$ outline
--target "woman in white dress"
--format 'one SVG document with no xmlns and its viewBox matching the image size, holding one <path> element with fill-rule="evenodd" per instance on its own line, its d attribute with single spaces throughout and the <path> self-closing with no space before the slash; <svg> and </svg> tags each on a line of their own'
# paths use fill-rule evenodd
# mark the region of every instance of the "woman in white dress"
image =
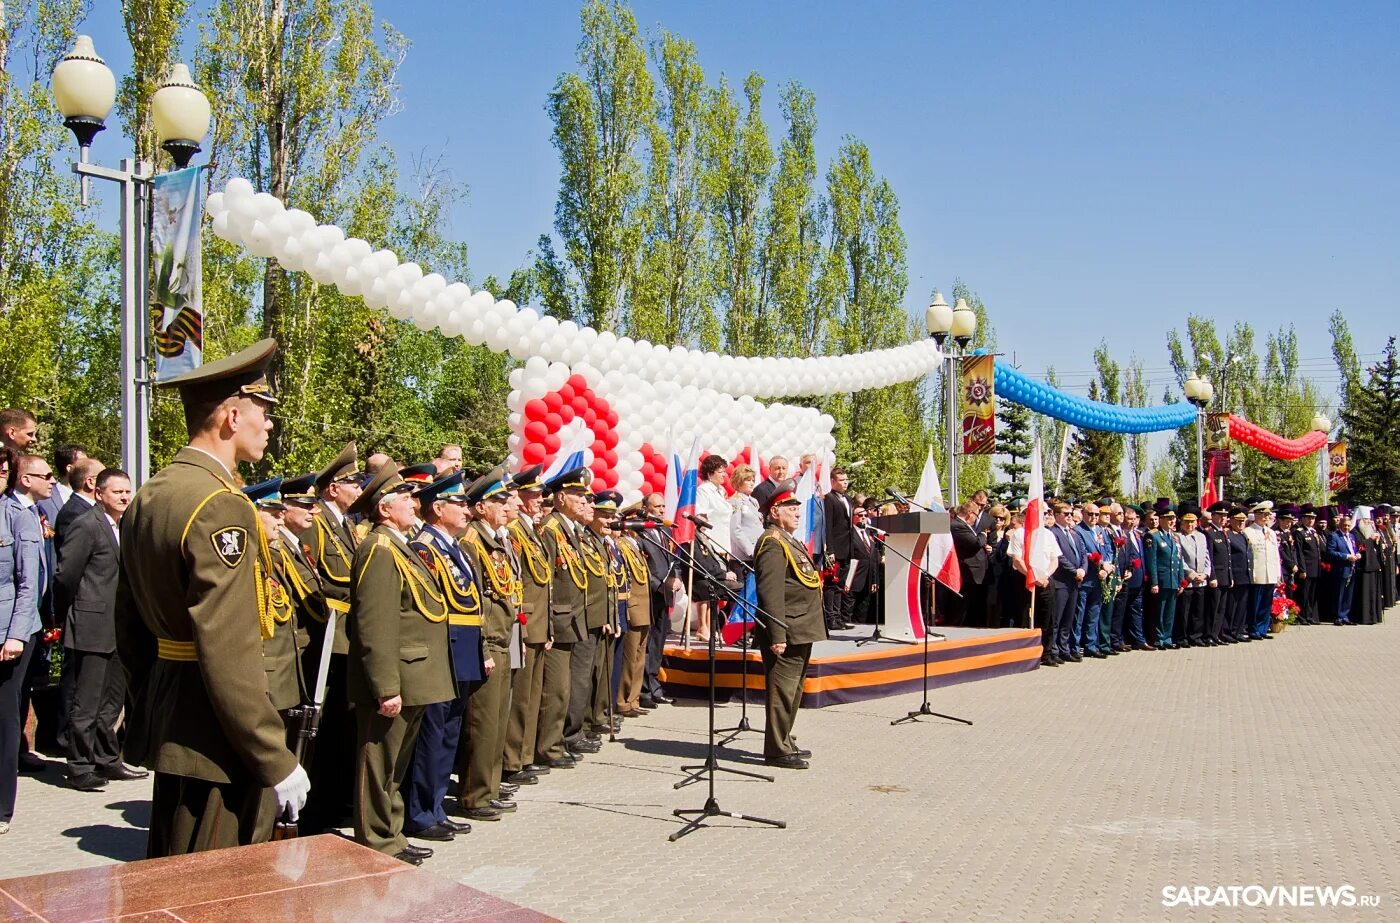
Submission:
<svg viewBox="0 0 1400 923">
<path fill-rule="evenodd" d="M 731 510 L 724 488 L 728 463 L 724 457 L 711 454 L 701 460 L 696 500 L 696 516 L 705 519 L 711 527 L 704 532 L 705 538 L 727 549 L 731 522 Z M 692 627 L 696 640 L 708 643 L 710 632 L 710 614 L 719 592 L 706 577 L 707 567 L 695 573 L 692 600 Z M 704 554 L 696 558 L 704 564 L 711 564 Z M 706 550 L 713 551 L 710 546 L 705 545 Z M 711 578 L 719 575 L 711 574 Z"/>
</svg>

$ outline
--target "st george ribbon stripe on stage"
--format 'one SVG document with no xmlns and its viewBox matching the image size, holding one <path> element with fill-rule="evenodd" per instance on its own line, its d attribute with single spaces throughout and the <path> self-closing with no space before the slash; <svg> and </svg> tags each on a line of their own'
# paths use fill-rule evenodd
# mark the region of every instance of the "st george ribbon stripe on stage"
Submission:
<svg viewBox="0 0 1400 923">
<path fill-rule="evenodd" d="M 804 685 L 803 708 L 864 701 L 916 691 L 923 685 L 923 648 L 922 644 L 813 657 Z M 1037 668 L 1040 652 L 1040 632 L 1032 630 L 1011 629 L 985 632 L 985 637 L 962 638 L 934 643 L 929 650 L 929 684 L 935 687 L 1028 671 Z M 707 682 L 706 650 L 668 648 L 663 663 L 662 679 L 671 691 L 698 694 Z M 716 686 L 722 690 L 739 691 L 742 680 L 741 651 L 719 651 L 716 661 Z M 763 681 L 758 653 L 751 652 L 747 688 L 761 697 Z"/>
</svg>

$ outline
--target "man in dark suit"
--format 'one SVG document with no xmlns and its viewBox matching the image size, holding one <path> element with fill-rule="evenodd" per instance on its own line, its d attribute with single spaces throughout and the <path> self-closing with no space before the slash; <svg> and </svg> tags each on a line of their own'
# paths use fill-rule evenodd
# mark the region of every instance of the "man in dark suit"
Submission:
<svg viewBox="0 0 1400 923">
<path fill-rule="evenodd" d="M 675 576 L 673 563 L 661 549 L 671 545 L 670 528 L 660 524 L 657 529 L 639 535 L 639 542 L 647 562 L 650 593 L 651 617 L 643 679 L 643 690 L 640 701 L 643 708 L 670 703 L 674 700 L 665 695 L 659 680 L 659 672 L 664 654 L 664 642 L 669 629 L 669 614 L 673 599 Z M 661 493 L 652 493 L 645 498 L 643 510 L 646 517 L 659 523 L 664 517 L 665 501 Z"/>
<path fill-rule="evenodd" d="M 944 594 L 944 611 L 948 616 L 946 624 L 985 628 L 986 620 L 985 601 L 989 559 L 981 535 L 974 530 L 973 526 L 980 512 L 976 502 L 969 500 L 959 506 L 950 520 L 950 532 L 959 562 L 961 582 L 961 596 L 948 592 Z"/>
<path fill-rule="evenodd" d="M 765 502 L 776 490 L 778 485 L 786 480 L 789 467 L 787 458 L 780 456 L 775 456 L 768 461 L 769 477 L 755 487 L 752 495 L 754 500 L 762 507 Z"/>
<path fill-rule="evenodd" d="M 126 697 L 126 676 L 116 652 L 114 613 L 118 574 L 118 522 L 130 503 L 133 491 L 129 477 L 118 469 L 105 469 L 96 477 L 96 505 L 73 521 L 61 546 L 55 578 L 56 610 L 66 615 L 63 638 L 65 654 L 73 660 L 73 695 L 69 717 L 68 785 L 82 791 L 99 791 L 108 781 L 145 778 L 147 771 L 131 769 L 121 762 L 115 727 Z"/>
<path fill-rule="evenodd" d="M 831 474 L 832 490 L 822 499 L 826 533 L 826 552 L 837 564 L 836 581 L 827 584 L 824 590 L 824 616 L 828 630 L 854 627 L 852 620 L 854 597 L 846 588 L 849 578 L 853 546 L 852 525 L 853 503 L 847 494 L 848 476 L 844 468 L 834 468 Z"/>
<path fill-rule="evenodd" d="M 74 463 L 69 470 L 68 481 L 70 492 L 67 500 L 58 511 L 53 521 L 56 547 L 60 547 L 70 526 L 76 519 L 90 511 L 96 504 L 96 479 L 105 467 L 100 460 L 86 457 Z"/>
<path fill-rule="evenodd" d="M 854 515 L 850 564 L 844 572 L 843 585 L 851 601 L 852 621 L 857 624 L 877 624 L 881 615 L 874 608 L 875 594 L 878 587 L 878 567 L 879 551 L 873 534 L 866 529 L 870 512 L 864 508 L 857 508 Z"/>
<path fill-rule="evenodd" d="M 1299 568 L 1296 577 L 1296 600 L 1300 606 L 1299 623 L 1304 624 L 1319 624 L 1317 596 L 1325 540 L 1314 527 L 1316 520 L 1316 510 L 1312 504 L 1305 504 L 1300 507 L 1300 524 L 1294 528 L 1294 541 L 1298 556 Z"/>
<path fill-rule="evenodd" d="M 55 449 L 52 458 L 52 469 L 55 477 L 54 489 L 49 497 L 37 504 L 47 520 L 56 531 L 58 515 L 74 493 L 70 483 L 73 467 L 79 462 L 89 457 L 79 445 L 65 444 Z"/>
<path fill-rule="evenodd" d="M 1079 584 L 1084 580 L 1087 564 L 1087 555 L 1074 534 L 1070 506 L 1062 501 L 1056 501 L 1053 509 L 1054 522 L 1050 530 L 1056 541 L 1060 552 L 1058 564 L 1050 579 L 1053 596 L 1052 618 L 1045 627 L 1045 649 L 1047 653 L 1053 652 L 1053 660 L 1079 662 L 1083 659 L 1072 642 L 1072 622 L 1076 615 Z"/>
</svg>

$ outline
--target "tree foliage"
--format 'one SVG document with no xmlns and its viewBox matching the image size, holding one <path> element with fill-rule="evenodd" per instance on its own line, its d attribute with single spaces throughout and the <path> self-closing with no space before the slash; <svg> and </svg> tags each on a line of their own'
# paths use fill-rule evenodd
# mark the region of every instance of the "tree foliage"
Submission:
<svg viewBox="0 0 1400 923">
<path fill-rule="evenodd" d="M 1388 339 L 1379 359 L 1351 389 L 1348 405 L 1340 414 L 1348 444 L 1349 484 L 1339 497 L 1350 504 L 1392 502 L 1400 497 L 1400 446 L 1395 435 L 1400 429 L 1400 360 L 1397 356 L 1395 336 Z"/>
</svg>

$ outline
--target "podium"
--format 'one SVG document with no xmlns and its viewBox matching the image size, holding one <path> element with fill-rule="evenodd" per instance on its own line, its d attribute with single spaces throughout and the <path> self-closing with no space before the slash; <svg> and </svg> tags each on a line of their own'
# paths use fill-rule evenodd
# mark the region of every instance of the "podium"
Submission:
<svg viewBox="0 0 1400 923">
<path fill-rule="evenodd" d="M 946 512 L 911 512 L 871 518 L 871 524 L 888 533 L 884 543 L 892 553 L 885 555 L 883 578 L 880 588 L 883 600 L 880 613 L 880 636 L 888 640 L 907 642 L 922 642 L 925 636 L 922 601 L 923 573 L 909 561 L 922 563 L 932 535 L 950 535 L 950 514 Z"/>
</svg>

